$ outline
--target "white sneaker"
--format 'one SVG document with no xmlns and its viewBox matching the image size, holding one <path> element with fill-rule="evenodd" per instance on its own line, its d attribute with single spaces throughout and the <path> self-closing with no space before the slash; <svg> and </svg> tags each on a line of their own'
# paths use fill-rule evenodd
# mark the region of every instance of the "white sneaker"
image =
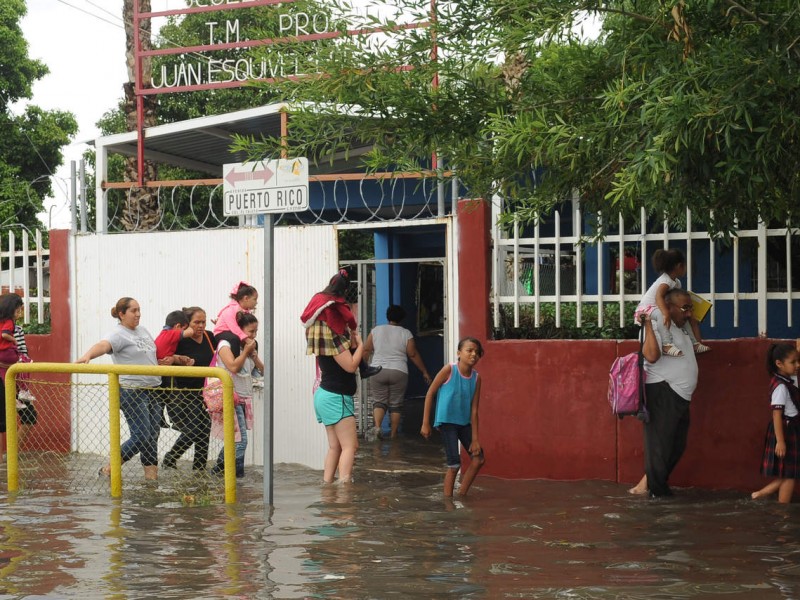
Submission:
<svg viewBox="0 0 800 600">
<path fill-rule="evenodd" d="M 18 389 L 17 397 L 22 400 L 31 401 L 35 401 L 36 398 L 34 396 L 29 390 L 20 389 L 19 391 Z"/>
</svg>

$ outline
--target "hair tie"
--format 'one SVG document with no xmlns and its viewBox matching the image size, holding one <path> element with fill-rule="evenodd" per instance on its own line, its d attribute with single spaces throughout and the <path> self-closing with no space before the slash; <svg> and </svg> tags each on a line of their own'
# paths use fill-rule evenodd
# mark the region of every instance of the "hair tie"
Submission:
<svg viewBox="0 0 800 600">
<path fill-rule="evenodd" d="M 339 275 L 346 279 L 349 279 L 349 277 L 348 273 L 346 269 L 343 268 L 339 270 Z"/>
<path fill-rule="evenodd" d="M 241 281 L 234 285 L 234 286 L 232 290 L 231 289 L 231 293 L 232 297 L 237 295 L 239 290 L 242 285 L 249 286 L 248 282 L 242 281 Z"/>
</svg>

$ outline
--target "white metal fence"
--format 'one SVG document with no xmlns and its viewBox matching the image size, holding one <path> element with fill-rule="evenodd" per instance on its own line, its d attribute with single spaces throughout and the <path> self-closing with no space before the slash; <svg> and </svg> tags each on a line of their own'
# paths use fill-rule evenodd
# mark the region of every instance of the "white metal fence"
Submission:
<svg viewBox="0 0 800 600">
<path fill-rule="evenodd" d="M 7 232 L 5 241 L 0 233 L 0 246 L 6 250 L 0 250 L 0 284 L 3 292 L 15 292 L 21 295 L 24 303 L 24 323 L 28 324 L 32 322 L 43 323 L 47 320 L 46 306 L 50 303 L 49 284 L 49 264 L 50 252 L 49 247 L 45 247 L 42 232 L 38 230 L 32 232 L 34 244 L 31 249 L 31 233 L 26 229 L 21 230 L 20 249 L 17 249 L 17 236 L 11 229 Z"/>
<path fill-rule="evenodd" d="M 599 222 L 610 231 L 599 243 L 582 233 L 584 218 L 578 203 L 573 201 L 570 216 L 557 211 L 547 221 L 525 227 L 518 222 L 508 227 L 497 224 L 502 208 L 500 200 L 493 202 L 493 291 L 494 325 L 499 328 L 501 305 L 508 304 L 513 311 L 514 327 L 520 327 L 520 307 L 532 305 L 535 326 L 540 327 L 542 303 L 554 303 L 556 328 L 562 326 L 562 307 L 571 304 L 575 307 L 575 327 L 585 326 L 584 307 L 597 305 L 597 326 L 604 327 L 603 304 L 618 303 L 620 327 L 625 326 L 626 305 L 636 305 L 654 278 L 646 273 L 655 246 L 678 246 L 685 250 L 688 268 L 684 286 L 709 300 L 713 305 L 709 315 L 711 327 L 738 328 L 744 316 L 756 322 L 758 335 L 772 334 L 767 325 L 780 320 L 780 334 L 793 328 L 793 301 L 800 301 L 800 290 L 793 280 L 793 254 L 800 240 L 796 229 L 789 226 L 770 228 L 762 222 L 754 229 L 740 229 L 728 244 L 723 246 L 706 232 L 692 230 L 692 213 L 687 209 L 685 230 L 677 231 L 665 220 L 657 233 L 647 233 L 650 224 L 643 208 L 638 223 L 625 223 L 621 215 L 612 221 Z M 633 274 L 625 268 L 626 252 L 640 267 Z M 776 302 L 785 309 L 785 319 L 776 313 Z M 725 305 L 724 323 L 718 320 L 718 309 Z M 588 294 L 586 282 L 591 279 L 594 290 Z M 747 254 L 743 255 L 742 245 L 747 245 Z M 635 248 L 635 257 L 630 256 L 631 248 Z M 754 302 L 756 314 L 751 314 Z"/>
</svg>

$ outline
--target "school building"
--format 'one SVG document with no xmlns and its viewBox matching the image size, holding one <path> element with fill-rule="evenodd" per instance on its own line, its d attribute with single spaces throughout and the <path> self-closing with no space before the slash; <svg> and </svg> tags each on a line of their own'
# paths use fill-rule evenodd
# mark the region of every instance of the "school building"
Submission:
<svg viewBox="0 0 800 600">
<path fill-rule="evenodd" d="M 356 171 L 353 154 L 310 172 L 309 211 L 276 215 L 273 249 L 265 247 L 263 217 L 242 217 L 234 221 L 221 215 L 222 165 L 243 160 L 229 152 L 230 135 L 279 131 L 287 105 L 272 105 L 148 129 L 145 157 L 206 172 L 205 182 L 164 182 L 152 188 L 162 209 L 160 221 L 148 231 L 122 229 L 123 205 L 136 190 L 129 184 L 106 181 L 109 155 L 136 155 L 136 133 L 97 139 L 97 221 L 49 233 L 51 334 L 28 336 L 31 355 L 38 361 L 71 361 L 114 325 L 108 310 L 120 296 L 133 296 L 142 306 L 142 324 L 155 334 L 170 309 L 199 304 L 212 318 L 225 303 L 231 285 L 242 278 L 262 291 L 269 262 L 274 270 L 274 295 L 260 301 L 259 319 L 269 300 L 274 312 L 274 454 L 276 462 L 294 462 L 320 469 L 326 446 L 324 429 L 315 422 L 312 403 L 313 361 L 307 357 L 299 314 L 310 296 L 324 287 L 341 264 L 339 244 L 344 232 L 369 232 L 376 252 L 372 260 L 348 261 L 357 277 L 353 295 L 363 332 L 382 322 L 388 304 L 403 305 L 429 372 L 454 359 L 457 340 L 466 334 L 481 338 L 487 352 L 477 367 L 483 378 L 480 436 L 487 460 L 481 475 L 508 478 L 599 479 L 629 483 L 639 480 L 643 468 L 641 423 L 633 419 L 617 420 L 606 401 L 608 370 L 615 357 L 636 350 L 636 340 L 495 339 L 529 315 L 538 322 L 550 306 L 557 324 L 571 314 L 578 326 L 610 318 L 596 306 L 618 306 L 618 323 L 655 275 L 646 267 L 656 247 L 681 246 L 692 267 L 684 285 L 714 303 L 702 329 L 713 351 L 698 358 L 701 379 L 693 400 L 689 447 L 673 477 L 674 486 L 750 489 L 762 483 L 758 472 L 765 428 L 770 417 L 764 356 L 771 339 L 797 337 L 793 319 L 800 298 L 792 250 L 797 248 L 789 228 L 743 230 L 730 246 L 699 231 L 671 231 L 666 224 L 621 224 L 600 242 L 591 241 L 578 202 L 566 201 L 563 210 L 537 226 L 498 226 L 502 200 L 461 199 L 462 189 L 419 174 L 375 177 Z M 107 409 L 100 400 L 82 399 L 76 389 L 59 399 L 62 418 L 40 422 L 55 450 L 103 453 L 102 435 L 86 440 L 84 418 Z M 415 435 L 425 384 L 412 366 L 404 434 Z M 258 416 L 247 461 L 258 465 L 264 442 Z M 169 219 L 187 203 L 193 207 L 194 223 Z M 359 428 L 368 426 L 372 412 L 360 397 Z"/>
</svg>

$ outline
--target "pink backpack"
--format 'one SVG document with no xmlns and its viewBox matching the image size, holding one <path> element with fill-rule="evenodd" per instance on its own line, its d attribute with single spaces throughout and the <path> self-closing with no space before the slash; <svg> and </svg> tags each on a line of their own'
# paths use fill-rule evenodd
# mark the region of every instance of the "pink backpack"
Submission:
<svg viewBox="0 0 800 600">
<path fill-rule="evenodd" d="M 645 385 L 646 376 L 643 366 L 644 358 L 642 351 L 644 340 L 644 328 L 642 327 L 640 334 L 640 345 L 639 352 L 629 354 L 616 358 L 612 364 L 609 374 L 608 401 L 614 414 L 621 418 L 632 414 L 644 422 L 648 422 L 649 418 L 646 406 Z"/>
</svg>

